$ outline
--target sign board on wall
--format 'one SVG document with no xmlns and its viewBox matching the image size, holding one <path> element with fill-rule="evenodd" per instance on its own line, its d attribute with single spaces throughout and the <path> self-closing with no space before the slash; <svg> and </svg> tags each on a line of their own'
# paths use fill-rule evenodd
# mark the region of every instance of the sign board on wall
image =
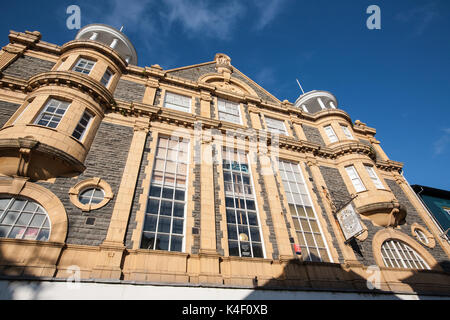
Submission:
<svg viewBox="0 0 450 320">
<path fill-rule="evenodd" d="M 346 241 L 350 240 L 350 239 L 359 235 L 365 231 L 360 221 L 360 219 L 351 202 L 347 205 L 336 214 L 337 219 L 343 232 Z"/>
</svg>

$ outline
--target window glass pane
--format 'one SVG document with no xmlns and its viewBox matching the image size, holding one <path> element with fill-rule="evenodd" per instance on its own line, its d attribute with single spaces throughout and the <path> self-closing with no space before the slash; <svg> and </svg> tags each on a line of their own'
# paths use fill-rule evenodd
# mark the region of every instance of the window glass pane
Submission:
<svg viewBox="0 0 450 320">
<path fill-rule="evenodd" d="M 238 238 L 237 229 L 235 224 L 229 224 L 227 225 L 228 239 L 231 240 L 238 240 Z"/>
<path fill-rule="evenodd" d="M 144 227 L 144 231 L 149 227 L 152 231 L 156 229 L 156 240 L 155 247 L 147 248 L 144 235 L 141 241 L 141 248 L 159 250 L 182 251 L 182 246 L 184 234 L 185 197 L 186 191 L 186 176 L 188 168 L 186 164 L 182 163 L 179 155 L 181 150 L 186 153 L 185 160 L 187 159 L 188 144 L 187 140 L 175 137 L 159 137 L 157 150 L 155 151 L 157 156 L 155 160 L 149 194 L 151 198 L 147 201 L 147 211 L 155 215 L 148 227 Z M 157 220 L 157 226 L 153 221 Z"/>
<path fill-rule="evenodd" d="M 186 112 L 190 112 L 191 104 L 191 98 L 177 94 L 166 91 L 166 96 L 164 104 L 164 107 L 180 111 Z"/>
<path fill-rule="evenodd" d="M 349 177 L 352 181 L 353 185 L 354 186 L 356 191 L 359 192 L 365 191 L 366 189 L 361 180 L 354 166 L 350 166 L 345 168 L 347 173 Z"/>
<path fill-rule="evenodd" d="M 35 215 L 32 220 L 30 224 L 31 227 L 41 227 L 46 217 L 45 215 Z"/>
<path fill-rule="evenodd" d="M 157 237 L 156 241 L 155 250 L 163 250 L 167 251 L 169 248 L 169 235 L 163 234 L 158 234 Z"/>
<path fill-rule="evenodd" d="M 72 135 L 74 137 L 78 139 L 81 139 L 86 131 L 88 126 L 90 122 L 93 117 L 88 111 L 85 111 L 82 116 Z"/>
<path fill-rule="evenodd" d="M 17 239 L 23 239 L 24 234 L 26 229 L 25 227 L 13 227 L 8 237 L 8 238 Z"/>
<path fill-rule="evenodd" d="M 61 101 L 54 99 L 50 99 L 35 121 L 35 125 L 36 124 L 53 128 L 56 128 L 69 105 L 69 103 Z"/>
<path fill-rule="evenodd" d="M 183 237 L 177 236 L 172 236 L 171 239 L 171 247 L 170 251 L 182 252 L 182 245 Z"/>
<path fill-rule="evenodd" d="M 228 101 L 222 99 L 218 99 L 218 101 L 219 119 L 222 120 L 235 123 L 240 124 L 240 117 L 239 104 Z"/>
<path fill-rule="evenodd" d="M 253 243 L 252 247 L 253 249 L 253 256 L 258 258 L 262 258 L 264 257 L 263 252 L 262 245 L 258 243 Z"/>
<path fill-rule="evenodd" d="M 49 237 L 49 230 L 45 229 L 41 229 L 38 235 L 36 240 L 41 241 L 48 241 Z"/>
<path fill-rule="evenodd" d="M 273 133 L 287 135 L 287 132 L 285 126 L 284 121 L 267 117 L 265 117 L 266 122 L 268 131 Z"/>
<path fill-rule="evenodd" d="M 338 141 L 338 139 L 332 127 L 330 126 L 325 126 L 324 129 L 329 139 L 330 143 L 333 143 Z"/>
<path fill-rule="evenodd" d="M 161 215 L 171 216 L 172 214 L 172 210 L 173 202 L 171 201 L 161 201 L 161 205 L 160 212 Z"/>
<path fill-rule="evenodd" d="M 84 74 L 89 74 L 93 67 L 95 63 L 92 61 L 85 59 L 82 58 L 78 60 L 73 70 Z"/>
<path fill-rule="evenodd" d="M 176 190 L 175 193 L 175 200 L 185 200 L 185 192 L 182 190 Z"/>
<path fill-rule="evenodd" d="M 171 218 L 169 217 L 160 216 L 159 218 L 158 227 L 158 232 L 169 233 L 170 233 L 171 222 Z"/>
<path fill-rule="evenodd" d="M 23 200 L 15 200 L 12 205 L 10 209 L 11 210 L 17 211 L 21 211 L 24 207 L 26 205 L 27 201 Z"/>
<path fill-rule="evenodd" d="M 90 188 L 80 192 L 79 197 L 79 201 L 83 204 L 97 204 L 102 202 L 104 198 L 104 192 L 102 189 L 96 188 Z"/>
<path fill-rule="evenodd" d="M 232 256 L 240 256 L 239 251 L 239 243 L 236 241 L 230 241 L 228 242 L 229 246 L 229 255 Z"/>
<path fill-rule="evenodd" d="M 147 208 L 146 212 L 149 213 L 154 214 L 158 214 L 159 209 L 159 205 L 160 201 L 155 199 L 150 199 L 147 204 Z"/>
<path fill-rule="evenodd" d="M 144 231 L 156 231 L 157 220 L 157 216 L 153 215 L 146 215 L 145 220 L 144 227 Z"/>
<path fill-rule="evenodd" d="M 252 194 L 252 180 L 249 171 L 246 154 L 233 150 L 229 150 L 223 149 L 223 155 L 224 161 L 223 172 L 226 197 L 227 217 L 227 224 L 230 255 L 246 257 L 255 257 L 252 253 L 252 246 L 255 242 L 260 242 L 261 238 L 256 209 L 256 203 Z M 259 251 L 257 255 L 263 255 Z M 238 208 L 235 212 L 234 208 Z M 249 229 L 250 225 L 253 228 Z"/>
<path fill-rule="evenodd" d="M 19 212 L 13 212 L 9 211 L 11 212 L 7 212 L 4 219 L 3 219 L 2 223 L 8 225 L 14 225 L 17 220 L 20 214 Z"/>
<path fill-rule="evenodd" d="M 430 269 L 429 267 L 423 259 L 418 253 L 405 243 L 395 240 L 388 240 L 383 243 L 381 250 L 381 253 L 384 261 L 387 267 L 399 268 L 418 269 Z"/>
<path fill-rule="evenodd" d="M 163 188 L 162 197 L 163 198 L 169 199 L 173 199 L 174 193 L 174 189 L 168 188 Z"/>
<path fill-rule="evenodd" d="M 320 252 L 320 248 L 325 248 L 325 242 L 320 230 L 318 219 L 309 199 L 309 192 L 304 179 L 299 165 L 288 161 L 279 160 L 279 166 L 280 174 L 283 184 L 284 189 L 289 206 L 289 211 L 292 217 L 293 226 L 297 232 L 298 243 L 302 248 L 302 259 L 309 261 L 330 261 L 328 254 L 322 258 Z"/>
<path fill-rule="evenodd" d="M 183 234 L 184 219 L 174 219 L 173 222 L 172 233 L 179 234 Z"/>
<path fill-rule="evenodd" d="M 23 226 L 27 226 L 30 222 L 33 216 L 33 214 L 31 213 L 25 213 L 25 212 L 21 214 L 19 219 L 17 220 L 16 225 Z M 45 219 L 45 216 L 44 217 Z"/>
<path fill-rule="evenodd" d="M 142 236 L 141 244 L 141 248 L 146 249 L 154 249 L 155 239 L 155 235 L 154 233 L 150 233 L 144 232 Z"/>
</svg>

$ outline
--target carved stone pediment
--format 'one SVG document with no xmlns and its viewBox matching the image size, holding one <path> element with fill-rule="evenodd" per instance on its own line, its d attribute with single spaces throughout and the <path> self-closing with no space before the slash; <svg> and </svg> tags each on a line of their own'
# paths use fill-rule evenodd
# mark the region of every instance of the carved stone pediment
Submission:
<svg viewBox="0 0 450 320">
<path fill-rule="evenodd" d="M 210 84 L 214 85 L 217 89 L 230 92 L 236 94 L 244 95 L 245 93 L 242 89 L 235 85 L 230 83 L 224 82 L 214 81 L 216 82 L 211 82 Z"/>
</svg>

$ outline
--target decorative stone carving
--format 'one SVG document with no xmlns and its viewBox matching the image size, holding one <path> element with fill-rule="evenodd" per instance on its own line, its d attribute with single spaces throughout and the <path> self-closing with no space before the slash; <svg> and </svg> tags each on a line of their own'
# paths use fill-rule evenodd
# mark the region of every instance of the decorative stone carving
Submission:
<svg viewBox="0 0 450 320">
<path fill-rule="evenodd" d="M 212 84 L 215 86 L 216 86 L 217 89 L 230 92 L 237 94 L 243 95 L 245 94 L 243 90 L 232 84 L 225 82 L 214 82 L 210 84 Z"/>
<path fill-rule="evenodd" d="M 215 57 L 216 67 L 217 72 L 219 73 L 231 75 L 231 74 L 233 71 L 233 69 L 231 65 L 231 58 L 225 54 L 221 53 L 217 53 Z"/>
</svg>

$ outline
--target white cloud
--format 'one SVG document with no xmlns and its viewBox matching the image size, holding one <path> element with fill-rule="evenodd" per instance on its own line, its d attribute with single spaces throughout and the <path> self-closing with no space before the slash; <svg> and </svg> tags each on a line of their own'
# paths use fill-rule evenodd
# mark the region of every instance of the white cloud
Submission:
<svg viewBox="0 0 450 320">
<path fill-rule="evenodd" d="M 255 79 L 257 83 L 263 86 L 269 86 L 275 83 L 275 73 L 273 69 L 269 67 L 263 67 L 255 74 Z"/>
<path fill-rule="evenodd" d="M 86 21 L 106 23 L 119 29 L 123 24 L 125 30 L 155 36 L 163 36 L 169 33 L 177 23 L 188 36 L 198 37 L 203 36 L 223 39 L 229 39 L 237 32 L 239 23 L 244 23 L 259 32 L 272 23 L 281 11 L 286 0 L 254 0 L 250 1 L 236 0 L 221 1 L 201 0 L 110 0 L 101 5 L 95 2 L 82 1 L 82 13 L 83 25 Z"/>
<path fill-rule="evenodd" d="M 434 155 L 436 156 L 441 154 L 447 151 L 447 148 L 450 144 L 450 128 L 446 128 L 441 131 L 443 131 L 443 135 L 436 141 L 435 142 L 433 146 L 434 148 Z"/>
<path fill-rule="evenodd" d="M 438 7 L 436 2 L 431 2 L 422 6 L 418 6 L 402 12 L 396 15 L 396 19 L 401 22 L 406 23 L 410 25 L 414 36 L 421 36 L 433 21 L 440 15 Z"/>
<path fill-rule="evenodd" d="M 190 33 L 196 36 L 201 35 L 226 39 L 230 38 L 232 32 L 238 21 L 245 14 L 246 9 L 242 2 L 235 0 L 217 3 L 216 1 L 194 0 L 164 0 L 166 10 L 161 12 L 162 19 L 167 21 L 170 28 L 173 23 L 180 23 L 186 33 Z"/>
<path fill-rule="evenodd" d="M 272 22 L 278 15 L 281 11 L 286 0 L 255 0 L 254 3 L 256 7 L 259 12 L 255 27 L 258 31 L 262 30 Z"/>
</svg>

